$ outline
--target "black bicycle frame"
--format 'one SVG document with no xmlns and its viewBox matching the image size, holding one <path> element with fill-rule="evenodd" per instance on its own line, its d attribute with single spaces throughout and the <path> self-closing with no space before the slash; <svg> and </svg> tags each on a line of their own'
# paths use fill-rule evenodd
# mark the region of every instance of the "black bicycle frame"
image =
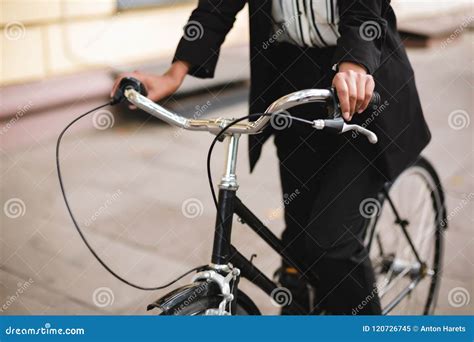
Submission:
<svg viewBox="0 0 474 342">
<path fill-rule="evenodd" d="M 296 269 L 302 274 L 305 274 L 306 266 L 294 262 L 287 254 L 284 246 L 279 238 L 272 233 L 270 229 L 263 224 L 242 202 L 236 195 L 236 190 L 221 189 L 219 192 L 218 210 L 217 214 L 212 256 L 212 263 L 219 265 L 231 263 L 240 270 L 242 276 L 250 281 L 269 295 L 279 286 L 263 273 L 249 260 L 240 253 L 231 243 L 231 238 L 233 218 L 234 213 L 261 238 L 278 254 L 282 257 L 285 262 Z"/>
<path fill-rule="evenodd" d="M 270 279 L 232 245 L 231 239 L 233 216 L 235 214 L 262 239 L 289 265 L 298 270 L 300 274 L 304 274 L 308 280 L 315 277 L 312 273 L 307 271 L 306 265 L 296 263 L 287 255 L 285 247 L 280 239 L 272 233 L 270 229 L 248 208 L 241 201 L 236 195 L 236 190 L 220 189 L 219 196 L 212 256 L 212 263 L 218 265 L 225 265 L 230 263 L 241 271 L 241 276 L 247 279 L 269 295 L 279 286 Z M 387 314 L 410 293 L 413 288 L 412 283 L 383 309 L 383 314 Z M 399 224 L 412 249 L 414 250 L 416 256 L 418 256 L 410 237 L 406 231 L 406 225 Z M 381 193 L 385 199 L 389 201 L 390 206 L 394 212 L 398 214 L 389 196 L 387 188 Z M 370 233 L 369 242 L 369 246 L 374 236 L 375 227 Z M 416 278 L 412 280 L 415 285 L 419 282 L 421 278 Z M 397 224 L 402 221 L 397 214 Z"/>
<path fill-rule="evenodd" d="M 236 195 L 238 187 L 236 172 L 236 165 L 239 134 L 231 134 L 228 138 L 228 146 L 224 172 L 219 185 L 219 189 L 215 230 L 211 262 L 216 266 L 224 267 L 230 263 L 240 270 L 241 276 L 247 279 L 269 295 L 279 286 L 266 276 L 236 249 L 231 242 L 233 218 L 234 213 L 274 250 L 289 265 L 295 268 L 306 281 L 313 284 L 316 277 L 304 263 L 296 263 L 286 254 L 286 249 L 281 240 L 272 233 L 270 229 L 248 209 Z M 401 229 L 418 262 L 423 265 L 416 249 L 406 228 L 409 223 L 401 218 L 389 194 L 390 183 L 387 183 L 378 195 L 380 201 L 387 201 L 396 218 L 396 222 Z M 386 313 L 393 309 L 402 299 L 410 293 L 422 276 L 420 275 L 389 304 L 383 312 Z M 375 232 L 378 213 L 369 232 L 368 250 L 370 250 L 372 239 L 377 236 Z"/>
<path fill-rule="evenodd" d="M 234 209 L 234 204 L 236 197 L 236 190 L 220 189 L 218 197 L 218 205 L 216 219 L 213 248 L 211 262 L 220 265 L 227 264 L 230 260 L 231 238 Z"/>
</svg>

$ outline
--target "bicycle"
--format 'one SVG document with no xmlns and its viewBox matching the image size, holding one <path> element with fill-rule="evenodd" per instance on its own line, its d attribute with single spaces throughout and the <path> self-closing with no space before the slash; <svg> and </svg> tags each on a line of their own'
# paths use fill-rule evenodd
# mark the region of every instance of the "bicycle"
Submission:
<svg viewBox="0 0 474 342">
<path fill-rule="evenodd" d="M 216 135 L 209 150 L 207 162 L 209 182 L 217 211 L 211 263 L 192 269 L 174 281 L 161 287 L 145 288 L 130 283 L 113 272 L 99 257 L 90 246 L 80 230 L 69 207 L 61 179 L 58 154 L 60 139 L 69 126 L 86 114 L 82 115 L 67 126 L 59 137 L 56 152 L 59 179 L 67 207 L 75 225 L 87 246 L 102 265 L 117 278 L 134 287 L 145 290 L 153 290 L 165 288 L 190 273 L 196 272 L 190 284 L 178 288 L 163 296 L 148 306 L 147 310 L 160 309 L 160 315 L 261 315 L 260 311 L 251 298 L 238 288 L 240 278 L 244 277 L 273 298 L 282 290 L 277 282 L 268 277 L 231 244 L 233 218 L 235 214 L 241 223 L 247 225 L 292 267 L 298 270 L 305 269 L 305 265 L 296 264 L 286 255 L 281 241 L 236 195 L 239 186 L 237 181 L 236 170 L 239 139 L 242 134 L 258 134 L 267 126 L 274 115 L 280 115 L 283 111 L 302 104 L 317 102 L 325 103 L 331 112 L 329 119 L 307 120 L 295 117 L 291 118 L 310 125 L 315 129 L 328 131 L 337 134 L 353 131 L 363 135 L 372 143 L 377 143 L 377 136 L 371 131 L 359 125 L 345 123 L 341 116 L 336 95 L 332 89 L 310 89 L 298 91 L 284 96 L 272 103 L 264 113 L 250 115 L 234 120 L 220 118 L 214 119 L 188 119 L 153 102 L 146 97 L 146 91 L 138 80 L 124 77 L 110 104 L 114 104 L 126 100 L 137 107 L 169 124 L 188 130 L 211 132 Z M 365 241 L 371 257 L 377 281 L 376 289 L 381 300 L 383 314 L 395 313 L 416 314 L 421 307 L 421 314 L 432 314 L 435 310 L 440 280 L 443 246 L 443 230 L 448 227 L 442 186 L 434 168 L 425 158 L 421 157 L 411 165 L 392 183 L 386 183 L 376 198 L 361 204 L 361 211 L 367 222 Z M 214 191 L 210 169 L 210 161 L 215 142 L 224 140 L 228 142 L 223 176 L 218 186 L 218 197 Z M 428 204 L 421 213 L 406 210 L 399 197 L 406 193 L 406 185 L 419 190 L 417 201 L 409 200 L 410 205 Z M 241 121 L 259 116 L 257 120 L 244 123 Z M 371 104 L 376 104 L 380 99 L 375 96 Z M 412 229 L 415 223 L 419 226 L 417 230 Z M 417 232 L 418 236 L 414 239 L 412 234 Z M 314 307 L 315 313 L 321 313 Z"/>
</svg>

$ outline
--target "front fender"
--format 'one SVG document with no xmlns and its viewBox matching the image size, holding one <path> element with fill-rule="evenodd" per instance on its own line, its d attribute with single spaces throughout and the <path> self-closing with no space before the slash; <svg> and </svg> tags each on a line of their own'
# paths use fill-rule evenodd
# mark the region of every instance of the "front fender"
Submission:
<svg viewBox="0 0 474 342">
<path fill-rule="evenodd" d="M 220 294 L 220 290 L 217 284 L 203 280 L 201 280 L 178 288 L 165 295 L 147 306 L 148 311 L 156 308 L 161 309 L 164 315 L 168 314 L 172 315 L 176 313 L 170 312 L 178 310 L 203 297 L 215 297 Z"/>
</svg>

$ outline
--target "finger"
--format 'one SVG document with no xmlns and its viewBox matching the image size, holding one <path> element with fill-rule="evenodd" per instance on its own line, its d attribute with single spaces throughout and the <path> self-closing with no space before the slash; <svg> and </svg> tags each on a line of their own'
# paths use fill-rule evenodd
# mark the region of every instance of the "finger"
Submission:
<svg viewBox="0 0 474 342">
<path fill-rule="evenodd" d="M 357 91 L 357 97 L 355 109 L 355 112 L 360 113 L 362 112 L 361 107 L 365 99 L 365 89 L 366 79 L 365 75 L 358 74 L 360 75 L 358 76 L 357 77 L 357 85 L 356 83 Z"/>
<path fill-rule="evenodd" d="M 110 97 L 113 97 L 118 87 L 119 83 L 122 78 L 121 74 L 120 76 L 118 76 L 114 82 L 112 89 L 110 93 Z"/>
<path fill-rule="evenodd" d="M 165 90 L 168 90 L 164 86 L 155 80 L 150 81 L 150 80 L 146 81 L 144 78 L 143 83 L 143 84 L 146 88 L 147 92 L 147 98 L 155 102 L 156 102 L 164 98 L 170 94 Z"/>
<path fill-rule="evenodd" d="M 349 77 L 346 78 L 346 82 L 348 87 L 349 94 L 350 112 L 349 122 L 352 117 L 352 116 L 355 112 L 357 99 L 357 87 L 356 83 L 355 74 L 354 73 L 350 73 Z"/>
<path fill-rule="evenodd" d="M 375 86 L 375 83 L 372 76 L 368 75 L 366 78 L 365 89 L 365 97 L 363 102 L 361 106 L 361 111 L 365 111 L 370 102 L 372 98 Z"/>
<path fill-rule="evenodd" d="M 155 102 L 159 101 L 160 100 L 165 97 L 165 95 L 158 91 L 152 91 L 154 92 L 149 92 L 147 96 L 149 99 Z"/>
<path fill-rule="evenodd" d="M 348 88 L 344 78 L 341 74 L 336 74 L 336 75 L 333 80 L 333 86 L 336 90 L 339 101 L 340 108 L 344 119 L 349 120 L 350 118 L 350 107 L 348 93 Z"/>
</svg>

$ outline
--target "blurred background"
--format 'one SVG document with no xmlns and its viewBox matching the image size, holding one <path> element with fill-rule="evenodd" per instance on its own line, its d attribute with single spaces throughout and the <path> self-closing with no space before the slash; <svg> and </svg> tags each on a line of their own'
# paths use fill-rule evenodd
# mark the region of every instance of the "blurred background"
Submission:
<svg viewBox="0 0 474 342">
<path fill-rule="evenodd" d="M 89 253 L 73 227 L 60 194 L 54 161 L 55 141 L 61 129 L 75 117 L 107 100 L 115 77 L 119 72 L 136 70 L 160 73 L 168 67 L 187 19 L 198 1 L 174 0 L 1 0 L 0 15 L 0 161 L 1 165 L 0 262 L 0 314 L 145 314 L 147 305 L 168 291 L 143 292 L 127 287 L 108 274 Z M 205 159 L 212 135 L 188 132 L 167 126 L 139 111 L 132 112 L 123 106 L 101 110 L 82 120 L 65 137 L 61 152 L 64 179 L 72 207 L 90 242 L 110 266 L 124 277 L 144 286 L 161 285 L 192 267 L 209 262 L 213 234 L 214 210 L 205 174 Z M 447 195 L 449 229 L 445 235 L 445 256 L 437 314 L 469 314 L 473 309 L 474 233 L 473 131 L 471 121 L 473 109 L 473 20 L 472 1 L 394 0 L 393 4 L 404 41 L 414 68 L 425 114 L 434 138 L 424 153 L 438 170 Z M 189 116 L 244 116 L 247 112 L 248 78 L 248 18 L 244 7 L 224 44 L 215 78 L 211 80 L 188 79 L 176 95 L 164 101 L 164 105 Z M 283 213 L 276 155 L 272 143 L 267 143 L 256 171 L 250 176 L 246 154 L 247 140 L 242 138 L 239 163 L 240 197 L 279 235 L 283 227 Z M 279 258 L 240 223 L 234 227 L 235 243 L 245 256 L 257 254 L 255 263 L 270 275 L 280 266 Z M 279 311 L 261 291 L 243 281 L 242 285 L 266 315 Z M 221 172 L 222 151 L 217 149 L 213 164 L 215 177 Z M 187 277 L 177 285 L 189 282 Z"/>
</svg>

